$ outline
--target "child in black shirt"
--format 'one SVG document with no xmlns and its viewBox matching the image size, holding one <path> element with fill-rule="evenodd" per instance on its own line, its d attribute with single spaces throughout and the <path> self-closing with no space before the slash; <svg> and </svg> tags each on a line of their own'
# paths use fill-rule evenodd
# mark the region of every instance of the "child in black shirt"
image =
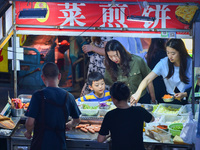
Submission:
<svg viewBox="0 0 200 150">
<path fill-rule="evenodd" d="M 112 149 L 115 150 L 144 150 L 143 139 L 143 127 L 144 121 L 148 123 L 152 121 L 154 121 L 154 117 L 148 111 L 143 108 L 139 106 L 129 106 L 128 104 L 128 100 L 130 96 L 130 91 L 128 87 L 122 82 L 115 82 L 110 89 L 110 91 L 111 97 L 113 102 L 117 108 L 113 110 L 108 112 L 105 116 L 99 133 L 98 138 L 97 137 L 98 142 L 103 142 L 106 140 L 106 136 L 110 134 L 111 134 L 112 144 Z"/>
</svg>

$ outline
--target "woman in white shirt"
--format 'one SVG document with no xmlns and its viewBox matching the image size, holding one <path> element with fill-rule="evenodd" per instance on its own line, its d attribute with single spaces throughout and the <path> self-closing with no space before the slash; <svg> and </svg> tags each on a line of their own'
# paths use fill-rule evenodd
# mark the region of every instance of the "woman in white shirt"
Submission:
<svg viewBox="0 0 200 150">
<path fill-rule="evenodd" d="M 187 103 L 186 99 L 189 95 L 190 90 L 192 86 L 192 59 L 189 55 L 182 40 L 180 39 L 171 39 L 167 42 L 166 47 L 167 57 L 164 58 L 160 60 L 154 68 L 143 80 L 140 84 L 137 90 L 131 97 L 131 102 L 132 104 L 137 103 L 140 98 L 142 92 L 147 86 L 150 82 L 154 80 L 157 76 L 161 75 L 163 77 L 167 92 L 175 96 L 175 100 L 171 103 L 178 104 L 185 104 Z"/>
</svg>

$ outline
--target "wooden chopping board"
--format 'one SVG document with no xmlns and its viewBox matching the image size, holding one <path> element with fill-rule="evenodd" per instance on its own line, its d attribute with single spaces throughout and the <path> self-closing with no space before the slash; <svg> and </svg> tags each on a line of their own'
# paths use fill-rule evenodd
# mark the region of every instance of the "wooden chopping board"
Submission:
<svg viewBox="0 0 200 150">
<path fill-rule="evenodd" d="M 14 129 L 15 128 L 15 124 L 11 119 L 11 118 L 4 116 L 0 114 L 0 128 L 10 129 Z"/>
</svg>

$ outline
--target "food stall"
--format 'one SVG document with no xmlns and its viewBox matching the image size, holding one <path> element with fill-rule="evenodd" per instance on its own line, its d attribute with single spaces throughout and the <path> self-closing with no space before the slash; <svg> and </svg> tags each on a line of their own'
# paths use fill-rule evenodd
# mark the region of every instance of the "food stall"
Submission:
<svg viewBox="0 0 200 150">
<path fill-rule="evenodd" d="M 68 42 L 72 42 L 76 37 L 85 36 L 98 36 L 121 37 L 157 38 L 174 38 L 193 39 L 193 51 L 195 54 L 193 58 L 195 67 L 199 67 L 198 57 L 199 55 L 197 50 L 198 46 L 196 41 L 198 38 L 198 24 L 198 16 L 199 2 L 195 0 L 188 2 L 186 0 L 164 1 L 155 0 L 147 1 L 117 0 L 89 1 L 85 0 L 79 1 L 75 1 L 66 3 L 62 1 L 56 2 L 46 0 L 43 2 L 31 2 L 30 4 L 26 2 L 13 0 L 14 9 L 13 13 L 15 14 L 13 19 L 16 26 L 15 30 L 16 34 L 29 35 L 40 35 L 63 36 L 75 36 Z M 38 10 L 45 11 L 45 16 L 42 18 L 37 18 L 37 16 L 26 16 L 20 15 L 26 12 L 32 12 L 31 14 Z M 15 97 L 17 97 L 17 90 L 15 87 Z M 16 74 L 14 77 L 17 78 Z"/>
<path fill-rule="evenodd" d="M 187 144 L 180 140 L 181 139 L 176 140 L 177 136 L 175 135 L 180 135 L 181 130 L 177 131 L 169 128 L 169 127 L 175 124 L 182 124 L 186 121 L 191 110 L 191 104 L 185 105 L 186 106 L 178 105 L 174 105 L 166 103 L 160 103 L 159 105 L 151 104 L 138 104 L 137 105 L 145 108 L 155 116 L 155 121 L 150 123 L 146 123 L 144 129 L 143 135 L 145 148 L 146 147 L 147 149 L 150 145 L 152 149 L 157 146 L 159 146 L 163 149 L 178 148 L 184 148 L 188 150 L 194 150 L 194 144 Z M 66 140 L 67 146 L 69 150 L 78 149 L 94 149 L 109 150 L 111 145 L 109 138 L 105 143 L 99 143 L 96 141 L 97 137 L 104 115 L 109 111 L 116 108 L 112 102 L 79 102 L 78 105 L 82 113 L 81 118 L 81 123 L 72 130 L 70 131 L 66 131 L 66 135 L 67 139 Z M 12 130 L 8 130 L 11 132 L 5 136 L 0 137 L 6 139 L 8 145 L 7 149 L 16 150 L 22 150 L 20 149 L 26 150 L 30 148 L 31 139 L 30 141 L 24 137 L 25 127 L 25 122 L 26 118 L 23 114 L 17 117 L 13 117 L 10 113 L 10 108 L 5 107 L 4 111 L 8 112 L 7 116 L 10 116 L 15 123 L 16 127 Z M 197 121 L 199 110 L 199 106 L 195 104 L 195 110 L 196 114 L 195 118 Z M 162 127 L 167 126 L 168 128 L 159 128 L 160 125 Z M 0 134 L 3 130 L 5 129 L 0 129 Z"/>
<path fill-rule="evenodd" d="M 4 107 L 4 108 L 0 114 L 0 142 L 1 148 L 2 150 L 7 149 L 11 149 L 10 145 L 11 141 L 11 136 L 14 131 L 15 128 L 17 124 L 20 120 L 20 117 L 14 117 L 9 115 L 11 111 L 11 107 L 9 103 Z"/>
<path fill-rule="evenodd" d="M 6 143 L 5 147 L 1 147 L 2 150 L 6 149 L 9 150 L 26 150 L 30 149 L 31 140 L 26 139 L 24 135 L 25 130 L 26 132 L 25 126 L 26 116 L 24 116 L 25 113 L 30 101 L 31 97 L 32 96 L 27 94 L 26 94 L 19 95 L 19 98 L 12 99 L 10 103 L 8 102 L 7 104 L 2 111 L 0 117 L 0 141 L 4 144 Z M 82 128 L 77 127 L 70 131 L 66 131 L 66 139 L 67 147 L 69 150 L 80 149 L 90 149 L 109 150 L 109 142 L 105 143 L 100 143 L 96 140 L 102 121 L 103 117 L 97 117 L 99 116 L 96 112 L 95 116 L 91 116 L 90 114 L 92 110 L 88 109 L 87 109 L 85 114 L 88 116 L 84 116 L 80 117 L 82 118 L 81 124 L 88 127 L 96 127 L 96 132 L 86 132 L 81 130 Z M 97 107 L 94 111 L 99 112 L 98 108 Z"/>
<path fill-rule="evenodd" d="M 196 13 L 190 10 L 197 10 L 199 7 L 199 1 L 190 1 L 190 3 L 184 0 L 180 1 L 164 1 L 160 2 L 153 0 L 148 2 L 138 1 L 100 1 L 94 2 L 86 1 L 64 3 L 66 2 L 31 2 L 31 5 L 27 5 L 27 2 L 18 1 L 14 2 L 14 13 L 17 14 L 15 19 L 16 23 L 16 28 L 15 32 L 18 34 L 47 35 L 52 35 L 57 36 L 61 35 L 70 36 L 95 36 L 110 36 L 133 37 L 165 38 L 193 38 L 196 33 L 192 31 L 193 18 Z M 109 143 L 97 143 L 95 140 L 97 133 L 93 134 L 89 132 L 85 133 L 79 129 L 75 129 L 67 134 L 69 137 L 66 141 L 69 146 L 73 149 L 82 147 L 90 149 L 109 149 Z M 11 149 L 18 149 L 22 148 L 27 149 L 31 142 L 25 138 L 22 133 L 24 130 L 24 122 L 22 118 L 17 124 L 15 129 L 10 137 Z M 34 19 L 24 18 L 22 22 L 19 17 L 20 11 L 24 9 L 30 9 L 34 6 L 36 8 L 43 8 L 47 9 L 47 13 L 45 19 Z M 175 147 L 181 147 L 189 149 L 194 149 L 194 145 L 180 144 L 176 144 L 171 140 L 171 136 L 169 133 L 170 141 L 166 142 L 161 142 L 152 138 L 144 132 L 144 141 L 146 144 L 159 145 L 166 148 Z M 160 112 L 162 105 L 159 105 L 155 110 L 155 115 L 158 115 L 159 121 L 155 126 L 162 123 L 161 120 L 168 118 L 177 118 L 173 121 L 184 120 L 181 114 L 181 110 L 185 110 L 182 105 L 174 114 L 169 117 L 164 117 L 166 113 Z M 154 17 L 156 18 L 154 22 L 138 22 L 130 21 L 126 18 L 132 15 L 141 16 L 145 16 L 149 18 Z M 87 115 L 82 116 L 82 120 L 102 121 L 103 118 L 99 111 L 101 108 L 97 108 L 98 112 L 93 112 L 96 116 Z M 186 16 L 181 16 L 183 9 L 190 13 Z M 79 147 L 72 147 L 77 145 L 80 143 Z M 94 111 L 90 109 L 89 108 L 89 112 Z M 187 107 L 191 109 L 191 105 Z M 148 128 L 144 130 L 147 132 Z"/>
</svg>

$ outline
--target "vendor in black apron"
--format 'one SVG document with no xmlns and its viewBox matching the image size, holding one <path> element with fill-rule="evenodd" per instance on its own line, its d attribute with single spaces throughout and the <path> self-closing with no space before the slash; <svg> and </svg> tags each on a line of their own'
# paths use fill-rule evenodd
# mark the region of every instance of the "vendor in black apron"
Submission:
<svg viewBox="0 0 200 150">
<path fill-rule="evenodd" d="M 66 150 L 66 143 L 65 130 L 69 130 L 77 125 L 80 121 L 79 117 L 81 113 L 76 103 L 73 95 L 58 87 L 58 85 L 61 75 L 56 64 L 52 63 L 48 63 L 43 66 L 42 72 L 42 77 L 41 75 L 43 81 L 46 86 L 43 90 L 36 91 L 32 96 L 29 107 L 26 114 L 27 118 L 25 126 L 27 130 L 24 134 L 26 138 L 31 139 L 32 135 L 33 130 L 33 138 L 31 144 L 31 150 Z M 73 118 L 68 123 L 68 117 L 70 116 Z"/>
</svg>

